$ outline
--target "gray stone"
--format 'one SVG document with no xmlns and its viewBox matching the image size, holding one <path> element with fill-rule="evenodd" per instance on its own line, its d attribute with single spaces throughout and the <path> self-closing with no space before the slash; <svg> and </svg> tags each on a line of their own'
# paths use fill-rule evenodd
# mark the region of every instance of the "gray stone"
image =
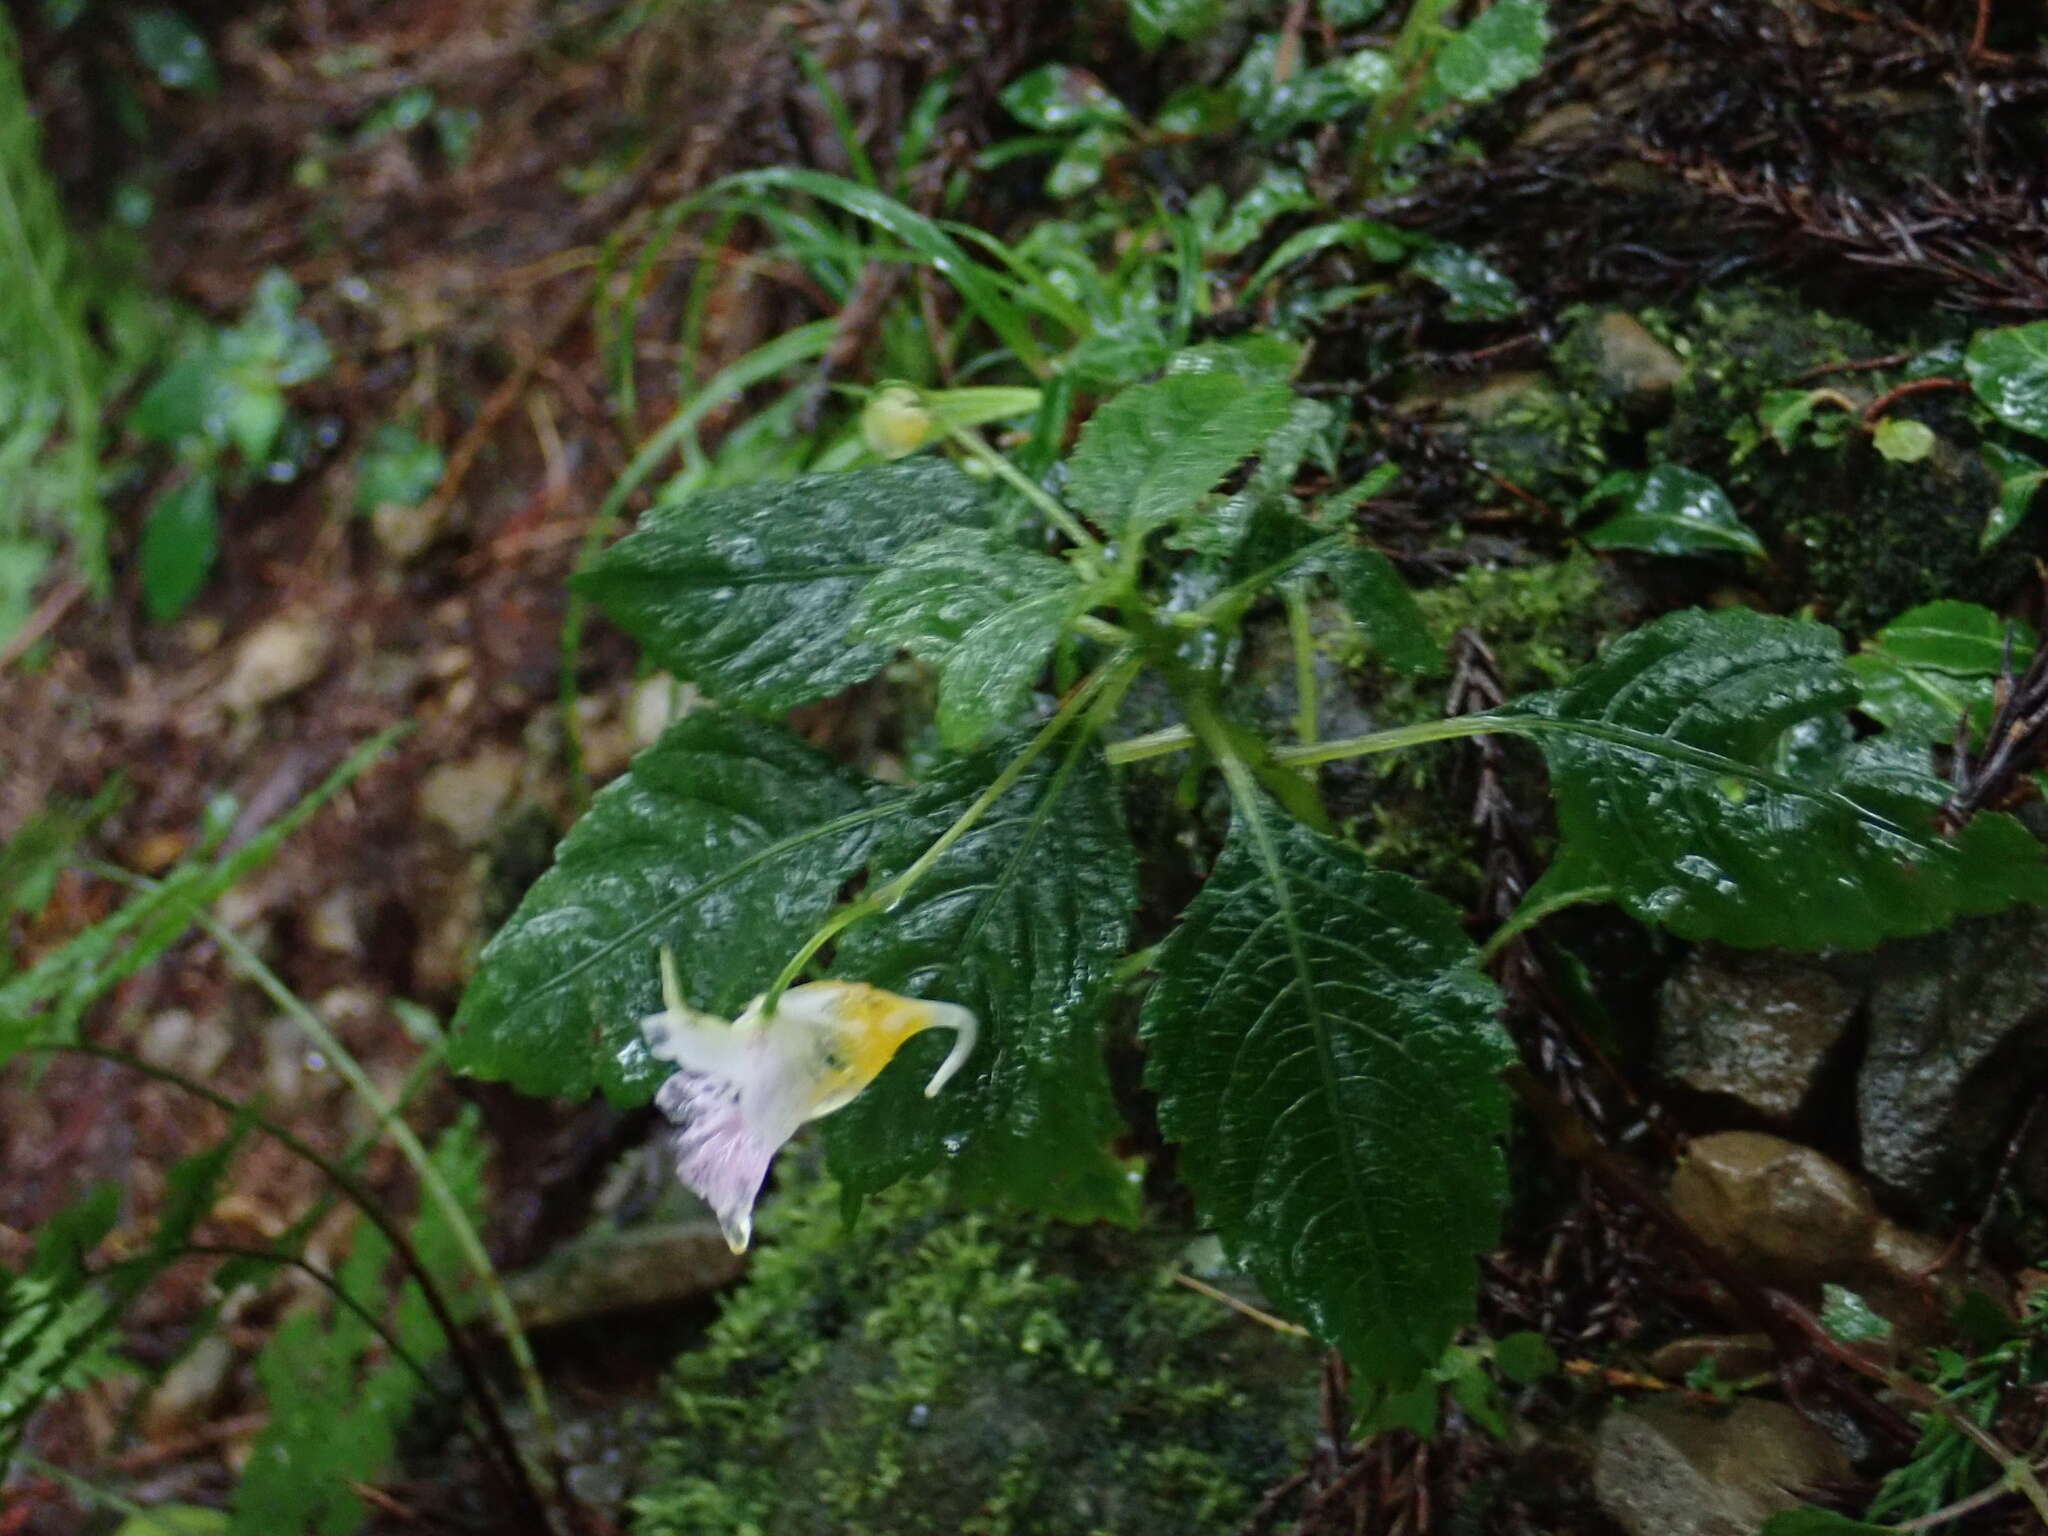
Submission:
<svg viewBox="0 0 2048 1536">
<path fill-rule="evenodd" d="M 1594 1474 L 1595 1492 L 1603 1508 L 1632 1536 L 1752 1536 L 1771 1515 L 1800 1503 L 1800 1492 L 1824 1480 L 1848 1475 L 1848 1460 L 1826 1434 L 1784 1404 L 1745 1397 L 1726 1414 L 1661 1400 L 1610 1411 L 1598 1431 Z"/>
<path fill-rule="evenodd" d="M 1676 353 L 1632 316 L 1619 310 L 1602 313 L 1593 324 L 1591 339 L 1593 358 L 1601 382 L 1617 396 L 1631 403 L 1648 405 L 1668 398 L 1683 375 L 1685 366 Z"/>
<path fill-rule="evenodd" d="M 307 685 L 323 672 L 333 641 L 333 631 L 325 620 L 311 616 L 272 618 L 259 626 L 240 641 L 219 697 L 235 711 L 250 711 L 281 699 Z"/>
<path fill-rule="evenodd" d="M 1796 1116 L 1827 1058 L 1854 1019 L 1859 1003 L 1858 993 L 1815 963 L 1768 952 L 1735 952 L 1705 945 L 1693 951 L 1662 991 L 1656 1065 L 1664 1074 L 1697 1091 L 1730 1095 L 1760 1115 L 1783 1122 Z"/>
<path fill-rule="evenodd" d="M 1869 1040 L 1858 1078 L 1858 1111 L 1863 1167 L 1882 1189 L 1925 1208 L 1978 1199 L 2004 1140 L 2048 1071 L 2048 912 L 2030 910 L 1966 922 L 1939 936 L 1890 945 L 1870 962 Z"/>
<path fill-rule="evenodd" d="M 493 746 L 463 761 L 438 765 L 424 777 L 417 796 L 420 816 L 444 828 L 461 848 L 474 848 L 483 844 L 515 791 L 523 764 L 521 753 Z"/>
<path fill-rule="evenodd" d="M 683 1304 L 730 1285 L 744 1273 L 746 1258 L 732 1252 L 715 1221 L 695 1220 L 618 1231 L 599 1229 L 578 1239 L 537 1268 L 513 1277 L 506 1286 L 522 1328 L 533 1329 L 563 1325 L 630 1309 Z"/>
</svg>

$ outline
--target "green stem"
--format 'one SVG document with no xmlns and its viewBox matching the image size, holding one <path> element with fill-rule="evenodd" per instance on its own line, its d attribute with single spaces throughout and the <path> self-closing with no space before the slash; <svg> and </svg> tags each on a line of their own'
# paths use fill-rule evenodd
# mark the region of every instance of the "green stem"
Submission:
<svg viewBox="0 0 2048 1536">
<path fill-rule="evenodd" d="M 1205 625 L 1227 622 L 1233 610 L 1247 605 L 1262 592 L 1286 575 L 1344 545 L 1345 541 L 1341 535 L 1331 535 L 1306 545 L 1211 597 L 1193 611 L 1193 616 Z"/>
<path fill-rule="evenodd" d="M 1071 540 L 1081 554 L 1084 567 L 1092 577 L 1103 571 L 1106 555 L 1105 547 L 1061 503 L 985 442 L 978 433 L 942 420 L 949 440 L 1009 485 Z"/>
<path fill-rule="evenodd" d="M 191 1527 L 183 1522 L 173 1520 L 160 1511 L 153 1511 L 124 1496 L 32 1454 L 23 1452 L 14 1459 L 23 1469 L 43 1478 L 63 1485 L 89 1504 L 97 1504 L 125 1517 L 123 1529 L 133 1525 L 144 1531 L 159 1533 L 163 1536 L 190 1536 Z"/>
<path fill-rule="evenodd" d="M 764 997 L 763 1012 L 772 1013 L 783 991 L 794 984 L 825 945 L 854 924 L 894 908 L 929 871 L 1010 790 L 1037 759 L 1064 733 L 1073 720 L 1106 688 L 1119 695 L 1142 665 L 1136 652 L 1122 652 L 1080 682 L 1027 746 L 920 856 L 891 880 L 831 913 L 786 965 Z"/>
<path fill-rule="evenodd" d="M 1306 594 L 1297 584 L 1282 589 L 1294 661 L 1297 698 L 1296 713 L 1296 733 L 1303 744 L 1313 745 L 1318 741 L 1320 716 L 1316 675 L 1314 643 Z"/>
<path fill-rule="evenodd" d="M 296 1254 L 238 1245 L 186 1243 L 180 1248 L 183 1255 L 198 1257 L 239 1258 L 292 1268 L 314 1281 L 375 1334 L 398 1362 L 407 1368 L 431 1397 L 446 1400 L 450 1395 L 447 1388 L 436 1382 L 425 1366 L 371 1308 L 347 1291 L 334 1275 Z"/>
<path fill-rule="evenodd" d="M 199 922 L 237 966 L 311 1038 L 353 1090 L 369 1106 L 415 1172 L 424 1193 L 439 1212 L 464 1259 L 475 1275 L 519 1375 L 542 1444 L 555 1445 L 554 1419 L 532 1350 L 495 1268 L 462 1204 L 409 1125 L 332 1031 L 240 938 L 209 914 L 201 914 Z"/>
<path fill-rule="evenodd" d="M 1128 648 L 1134 641 L 1130 631 L 1121 626 L 1085 613 L 1073 621 L 1074 630 L 1110 645 Z"/>
</svg>

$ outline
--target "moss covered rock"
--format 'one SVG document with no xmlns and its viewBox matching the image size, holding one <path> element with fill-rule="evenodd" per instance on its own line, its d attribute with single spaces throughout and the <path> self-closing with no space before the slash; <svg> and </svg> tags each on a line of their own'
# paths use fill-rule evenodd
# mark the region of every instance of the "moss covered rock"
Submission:
<svg viewBox="0 0 2048 1536">
<path fill-rule="evenodd" d="M 951 1213 L 933 1185 L 907 1185 L 869 1202 L 853 1230 L 841 1226 L 836 1190 L 818 1178 L 799 1177 L 762 1210 L 766 1245 L 705 1344 L 676 1363 L 667 1399 L 672 1430 L 656 1447 L 637 1529 L 651 1536 L 962 1536 L 1077 1536 L 1233 1532 L 1266 1488 L 1297 1465 L 1315 1425 L 1316 1351 L 1172 1283 L 1178 1239 L 1063 1226 L 1028 1217 Z"/>
</svg>

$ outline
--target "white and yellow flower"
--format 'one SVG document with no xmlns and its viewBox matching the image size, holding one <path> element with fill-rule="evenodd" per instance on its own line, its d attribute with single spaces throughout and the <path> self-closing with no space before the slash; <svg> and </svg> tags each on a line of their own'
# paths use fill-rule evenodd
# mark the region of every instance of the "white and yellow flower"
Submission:
<svg viewBox="0 0 2048 1536">
<path fill-rule="evenodd" d="M 907 1040 L 932 1027 L 956 1031 L 955 1045 L 924 1091 L 932 1097 L 960 1070 L 976 1045 L 978 1020 L 964 1007 L 903 997 L 862 983 L 827 981 L 789 988 L 771 1015 L 757 996 L 734 1022 L 689 1008 L 681 996 L 670 953 L 660 955 L 664 1010 L 642 1019 L 641 1029 L 651 1054 L 678 1067 L 658 1091 L 656 1104 L 675 1125 L 673 1143 L 679 1177 L 711 1206 L 733 1251 L 743 1251 L 751 1239 L 752 1209 L 776 1153 L 803 1124 L 844 1107 L 877 1077 Z"/>
</svg>

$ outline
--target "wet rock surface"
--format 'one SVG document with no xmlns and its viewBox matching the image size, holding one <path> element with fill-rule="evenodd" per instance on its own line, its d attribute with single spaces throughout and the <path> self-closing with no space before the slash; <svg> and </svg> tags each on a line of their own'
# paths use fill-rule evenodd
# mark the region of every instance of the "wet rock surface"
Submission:
<svg viewBox="0 0 2048 1536">
<path fill-rule="evenodd" d="M 1760 1132 L 1727 1132 L 1696 1139 L 1673 1176 L 1670 1193 L 1673 1209 L 1699 1236 L 1763 1281 L 1813 1303 L 1830 1284 L 1854 1290 L 1910 1340 L 1938 1337 L 1963 1290 L 1950 1245 L 1887 1219 L 1863 1184 L 1846 1169 L 1815 1150 Z"/>
<path fill-rule="evenodd" d="M 2048 913 L 2028 911 L 1963 923 L 1944 935 L 1890 946 L 1869 964 L 1869 1040 L 1860 1066 L 1857 1093 L 1862 1162 L 1884 1191 L 1928 1210 L 1975 1201 L 2031 1098 L 2048 1080 Z"/>
<path fill-rule="evenodd" d="M 1630 1536 L 1752 1536 L 1771 1515 L 1800 1503 L 1799 1492 L 1825 1479 L 1845 1476 L 1850 1468 L 1842 1452 L 1825 1433 L 1786 1405 L 1746 1397 L 1725 1413 L 1660 1400 L 1610 1411 L 1598 1431 L 1594 1476 L 1600 1504 Z"/>
<path fill-rule="evenodd" d="M 1789 1123 L 1807 1100 L 1828 1059 L 1854 1021 L 1861 1001 L 1858 992 L 1818 964 L 1799 957 L 1701 947 L 1693 951 L 1663 989 L 1656 1065 L 1666 1076 L 1699 1092 L 1727 1095 L 1764 1118 Z"/>
</svg>

